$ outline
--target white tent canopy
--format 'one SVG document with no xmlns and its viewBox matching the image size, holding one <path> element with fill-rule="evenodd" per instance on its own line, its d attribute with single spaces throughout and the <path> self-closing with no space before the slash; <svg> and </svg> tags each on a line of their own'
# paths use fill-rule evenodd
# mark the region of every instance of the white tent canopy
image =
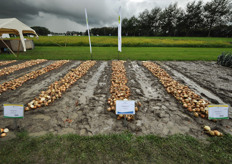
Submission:
<svg viewBox="0 0 232 164">
<path fill-rule="evenodd" d="M 26 51 L 26 47 L 23 34 L 26 33 L 32 33 L 36 35 L 38 38 L 38 36 L 35 31 L 28 26 L 23 23 L 17 19 L 15 18 L 11 18 L 7 19 L 0 19 L 0 36 L 5 33 L 19 35 L 24 49 L 24 51 Z"/>
</svg>

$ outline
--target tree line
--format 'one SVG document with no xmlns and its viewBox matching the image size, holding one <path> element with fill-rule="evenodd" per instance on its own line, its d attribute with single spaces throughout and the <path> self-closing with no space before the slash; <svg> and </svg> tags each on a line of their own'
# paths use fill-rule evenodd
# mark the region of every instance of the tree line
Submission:
<svg viewBox="0 0 232 164">
<path fill-rule="evenodd" d="M 189 2 L 186 6 L 185 10 L 179 7 L 177 3 L 171 4 L 167 7 L 163 9 L 156 7 L 150 11 L 146 9 L 137 17 L 133 16 L 130 18 L 124 18 L 122 21 L 122 35 L 127 36 L 202 36 L 225 37 L 232 37 L 232 4 L 231 0 L 213 0 L 204 4 L 201 0 L 197 1 Z M 110 35 L 117 36 L 117 27 L 103 27 L 101 28 L 91 28 L 91 34 L 96 35 Z"/>
</svg>

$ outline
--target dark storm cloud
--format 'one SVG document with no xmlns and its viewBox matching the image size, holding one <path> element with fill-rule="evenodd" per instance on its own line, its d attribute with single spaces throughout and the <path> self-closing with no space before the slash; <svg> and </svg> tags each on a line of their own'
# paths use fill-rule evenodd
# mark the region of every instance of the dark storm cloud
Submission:
<svg viewBox="0 0 232 164">
<path fill-rule="evenodd" d="M 38 17 L 40 12 L 51 14 L 59 18 L 65 18 L 71 20 L 80 24 L 84 24 L 85 23 L 84 12 L 84 8 L 87 7 L 88 11 L 89 19 L 90 23 L 94 24 L 95 25 L 100 25 L 104 24 L 109 21 L 112 20 L 112 15 L 109 14 L 109 7 L 106 6 L 107 3 L 106 0 L 87 0 L 89 1 L 84 0 L 80 0 L 76 1 L 72 0 L 38 0 L 34 1 L 24 0 L 1 0 L 1 5 L 0 16 L 1 18 L 12 17 L 16 17 L 27 22 L 31 20 L 27 20 L 29 19 L 33 19 L 37 17 Z"/>
<path fill-rule="evenodd" d="M 110 0 L 0 0 L 0 18 L 4 18 L 15 17 L 19 19 L 30 26 L 38 25 L 48 27 L 50 30 L 58 32 L 65 32 L 69 30 L 85 31 L 85 21 L 84 8 L 87 8 L 88 12 L 89 21 L 90 27 L 115 26 L 117 23 L 118 12 L 119 6 L 122 6 L 122 16 L 128 18 L 134 15 L 138 17 L 138 14 L 146 9 L 151 9 L 155 7 L 159 7 L 163 8 L 171 3 L 175 3 L 175 0 Z M 182 7 L 188 2 L 193 0 L 179 0 L 178 4 Z"/>
<path fill-rule="evenodd" d="M 38 12 L 37 8 L 30 7 L 29 5 L 20 0 L 1 0 L 0 3 L 0 18 L 8 18 L 15 17 L 23 19 L 25 19 L 38 14 Z"/>
</svg>

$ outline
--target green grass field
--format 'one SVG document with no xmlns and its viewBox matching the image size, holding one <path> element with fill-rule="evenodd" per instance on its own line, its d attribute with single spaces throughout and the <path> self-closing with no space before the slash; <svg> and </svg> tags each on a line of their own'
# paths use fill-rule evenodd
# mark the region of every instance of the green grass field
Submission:
<svg viewBox="0 0 232 164">
<path fill-rule="evenodd" d="M 178 135 L 170 136 L 165 138 L 152 135 L 137 136 L 127 133 L 109 135 L 105 135 L 89 137 L 74 135 L 69 135 L 59 136 L 49 135 L 38 137 L 28 137 L 26 133 L 19 133 L 16 139 L 10 140 L 11 141 L 0 142 L 0 157 L 1 163 L 70 163 L 145 163 L 231 163 L 232 159 L 232 136 L 226 134 L 223 138 L 217 137 L 213 138 L 209 138 L 207 142 L 198 140 L 188 136 Z"/>
<path fill-rule="evenodd" d="M 208 61 L 212 60 L 216 60 L 221 53 L 225 51 L 232 51 L 232 48 L 198 48 L 166 47 L 122 47 L 122 53 L 120 53 L 119 58 L 125 60 L 180 60 L 184 61 L 195 60 L 204 60 Z M 36 46 L 34 50 L 29 50 L 25 53 L 20 53 L 18 58 L 16 58 L 20 60 L 25 59 L 38 59 L 36 58 L 45 59 L 59 59 L 82 60 L 86 60 L 91 59 L 89 49 L 89 47 L 58 47 L 40 46 Z M 93 60 L 107 60 L 118 59 L 117 47 L 93 47 Z M 0 54 L 0 60 L 7 60 L 16 59 L 12 54 Z"/>
<path fill-rule="evenodd" d="M 223 47 L 232 47 L 232 38 L 223 38 L 191 37 L 122 37 L 122 42 L 123 46 L 128 47 L 218 47 L 216 48 Z M 50 36 L 52 37 L 44 36 L 40 36 L 39 39 L 33 38 L 34 41 L 36 46 L 89 46 L 88 36 Z M 118 42 L 117 37 L 113 36 L 112 37 L 108 36 L 93 36 L 92 35 L 91 40 L 93 46 L 102 47 L 117 47 Z"/>
</svg>

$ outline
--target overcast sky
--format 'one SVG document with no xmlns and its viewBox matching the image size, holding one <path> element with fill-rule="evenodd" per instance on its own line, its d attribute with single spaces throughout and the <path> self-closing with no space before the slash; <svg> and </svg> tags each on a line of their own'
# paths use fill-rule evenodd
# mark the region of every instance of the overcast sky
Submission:
<svg viewBox="0 0 232 164">
<path fill-rule="evenodd" d="M 86 27 L 85 23 L 85 19 L 84 8 L 87 8 L 88 14 L 89 24 L 90 28 L 95 27 L 112 26 L 116 26 L 117 23 L 119 6 L 123 7 L 122 8 L 122 17 L 125 18 L 125 17 L 129 18 L 134 15 L 137 17 L 140 13 L 146 9 L 150 10 L 155 7 L 159 7 L 164 8 L 173 3 L 178 2 L 178 6 L 184 9 L 187 3 L 194 1 L 192 0 L 131 0 L 0 0 L 1 3 L 0 8 L 0 18 L 10 18 L 14 17 L 17 18 L 26 24 L 30 26 L 40 26 L 47 27 L 51 31 L 55 32 L 78 31 L 85 31 Z M 211 0 L 203 0 L 204 3 Z"/>
</svg>

